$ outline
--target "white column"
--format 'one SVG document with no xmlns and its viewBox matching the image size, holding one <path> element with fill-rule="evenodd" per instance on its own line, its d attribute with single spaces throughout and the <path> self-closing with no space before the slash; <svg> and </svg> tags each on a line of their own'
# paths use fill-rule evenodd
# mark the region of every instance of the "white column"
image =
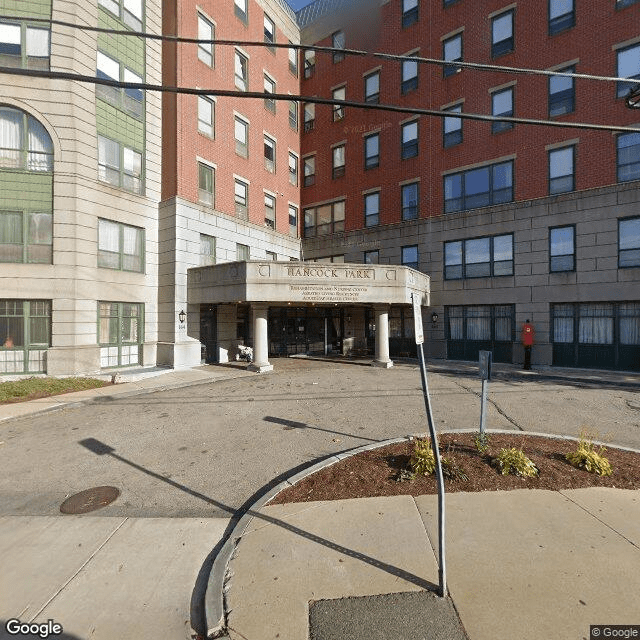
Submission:
<svg viewBox="0 0 640 640">
<path fill-rule="evenodd" d="M 393 362 L 389 358 L 389 305 L 376 305 L 374 308 L 376 316 L 376 332 L 375 355 L 373 366 L 385 368 L 389 368 L 393 366 Z"/>
<path fill-rule="evenodd" d="M 273 370 L 273 366 L 268 361 L 268 304 L 253 304 L 252 309 L 254 343 L 253 354 L 253 361 L 248 367 L 249 370 L 262 373 Z"/>
</svg>

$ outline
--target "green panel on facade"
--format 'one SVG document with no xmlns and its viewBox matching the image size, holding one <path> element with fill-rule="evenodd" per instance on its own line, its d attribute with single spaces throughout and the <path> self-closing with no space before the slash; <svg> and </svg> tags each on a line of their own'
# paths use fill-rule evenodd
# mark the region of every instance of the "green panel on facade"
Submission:
<svg viewBox="0 0 640 640">
<path fill-rule="evenodd" d="M 142 38 L 126 36 L 99 33 L 97 39 L 97 45 L 99 50 L 122 63 L 140 76 L 144 78 L 145 68 L 144 60 L 145 54 L 145 45 Z M 113 16 L 104 10 L 100 10 L 98 17 L 98 27 L 122 31 L 124 26 Z"/>
<path fill-rule="evenodd" d="M 49 174 L 42 174 L 31 172 L 19 172 L 1 171 L 0 176 L 0 209 L 11 210 L 25 210 L 45 212 L 52 211 L 52 192 L 53 176 Z"/>
<path fill-rule="evenodd" d="M 141 152 L 144 152 L 144 123 L 137 120 L 103 101 L 99 99 L 96 102 L 96 113 L 97 133 L 120 143 L 128 147 Z"/>
<path fill-rule="evenodd" d="M 0 12 L 4 15 L 20 17 L 27 15 L 40 18 L 51 18 L 52 10 L 52 0 L 3 0 Z"/>
</svg>

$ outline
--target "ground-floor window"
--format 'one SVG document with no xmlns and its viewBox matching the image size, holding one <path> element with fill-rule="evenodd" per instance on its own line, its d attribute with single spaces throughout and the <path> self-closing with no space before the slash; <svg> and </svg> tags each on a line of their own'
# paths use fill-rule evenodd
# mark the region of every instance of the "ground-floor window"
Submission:
<svg viewBox="0 0 640 640">
<path fill-rule="evenodd" d="M 579 303 L 553 304 L 551 310 L 552 322 L 553 364 L 557 366 L 569 366 L 629 370 L 640 370 L 640 302 L 625 302 L 623 303 Z"/>
<path fill-rule="evenodd" d="M 492 351 L 494 362 L 512 362 L 515 320 L 515 305 L 478 305 L 476 306 L 451 306 L 445 308 L 447 336 L 447 346 L 448 358 L 456 360 L 477 360 L 481 349 Z"/>
<path fill-rule="evenodd" d="M 109 302 L 98 302 L 98 340 L 100 347 L 100 363 L 102 368 L 125 366 L 136 364 L 142 364 L 142 353 L 144 318 L 144 305 L 139 303 Z"/>
<path fill-rule="evenodd" d="M 0 300 L 0 374 L 13 373 L 46 373 L 46 352 L 51 343 L 51 302 L 46 300 L 6 300 Z"/>
<path fill-rule="evenodd" d="M 400 307 L 391 307 L 389 315 L 389 352 L 392 357 L 416 357 L 416 347 L 414 333 L 414 325 L 413 310 Z"/>
</svg>

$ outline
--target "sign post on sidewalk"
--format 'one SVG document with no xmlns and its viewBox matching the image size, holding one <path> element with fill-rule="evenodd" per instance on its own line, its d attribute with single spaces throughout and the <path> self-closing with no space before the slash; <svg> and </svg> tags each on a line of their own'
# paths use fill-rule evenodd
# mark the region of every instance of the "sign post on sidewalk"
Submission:
<svg viewBox="0 0 640 640">
<path fill-rule="evenodd" d="M 426 366 L 423 349 L 424 335 L 422 319 L 421 301 L 417 293 L 412 293 L 415 334 L 415 338 L 420 366 L 423 392 L 429 429 L 436 462 L 436 474 L 438 494 L 439 568 L 439 588 L 441 597 L 446 597 L 446 573 L 445 550 L 445 513 L 444 482 L 440 454 L 431 407 L 427 378 Z"/>
<path fill-rule="evenodd" d="M 486 408 L 488 389 L 488 382 L 491 376 L 492 352 L 480 350 L 479 353 L 479 372 L 482 382 L 481 410 L 480 423 L 480 434 L 484 436 L 486 423 Z"/>
</svg>

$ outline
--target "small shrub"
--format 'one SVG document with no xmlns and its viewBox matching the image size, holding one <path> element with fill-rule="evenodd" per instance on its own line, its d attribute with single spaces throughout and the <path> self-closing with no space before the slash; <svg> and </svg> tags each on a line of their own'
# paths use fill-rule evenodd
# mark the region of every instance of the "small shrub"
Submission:
<svg viewBox="0 0 640 640">
<path fill-rule="evenodd" d="M 428 475 L 434 473 L 436 465 L 435 455 L 431 445 L 430 439 L 417 439 L 414 446 L 414 450 L 409 463 L 411 469 L 415 474 Z"/>
<path fill-rule="evenodd" d="M 566 454 L 565 458 L 571 465 L 577 468 L 581 468 L 601 476 L 608 476 L 612 475 L 612 468 L 608 460 L 603 455 L 606 450 L 604 446 L 600 446 L 598 451 L 592 440 L 592 436 L 582 431 L 576 451 Z"/>
<path fill-rule="evenodd" d="M 454 481 L 458 480 L 463 481 L 467 481 L 468 477 L 463 467 L 458 464 L 454 458 L 447 456 L 445 456 L 441 459 L 443 475 L 447 480 Z"/>
<path fill-rule="evenodd" d="M 513 472 L 516 476 L 526 477 L 534 477 L 538 475 L 539 471 L 533 462 L 526 456 L 522 449 L 513 448 L 504 448 L 500 450 L 497 457 L 493 459 L 492 464 L 498 468 L 503 476 Z"/>
<path fill-rule="evenodd" d="M 486 454 L 490 446 L 490 439 L 489 435 L 485 432 L 481 433 L 478 433 L 474 439 L 475 446 L 479 453 Z"/>
</svg>

